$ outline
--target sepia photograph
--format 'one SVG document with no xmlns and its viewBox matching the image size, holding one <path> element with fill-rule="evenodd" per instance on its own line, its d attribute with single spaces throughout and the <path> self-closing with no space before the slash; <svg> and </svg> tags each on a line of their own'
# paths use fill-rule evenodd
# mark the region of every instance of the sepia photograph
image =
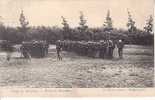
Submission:
<svg viewBox="0 0 155 100">
<path fill-rule="evenodd" d="M 154 8 L 154 0 L 0 0 L 0 88 L 14 87 L 21 88 L 154 88 L 154 33 L 153 28 Z"/>
</svg>

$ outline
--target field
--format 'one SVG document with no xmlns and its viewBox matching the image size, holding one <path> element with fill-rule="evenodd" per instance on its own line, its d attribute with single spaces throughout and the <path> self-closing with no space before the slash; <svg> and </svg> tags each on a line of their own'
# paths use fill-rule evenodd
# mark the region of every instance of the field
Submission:
<svg viewBox="0 0 155 100">
<path fill-rule="evenodd" d="M 58 62 L 57 58 L 55 48 L 54 46 L 50 46 L 49 53 L 48 57 L 40 59 L 34 58 L 33 58 L 29 61 L 22 59 L 12 59 L 9 62 L 5 61 L 5 53 L 1 52 L 0 55 L 0 87 L 14 86 L 17 87 L 34 87 L 41 88 L 39 87 L 50 88 L 70 88 L 74 87 L 83 88 L 111 88 L 109 87 L 115 88 L 119 87 L 120 88 L 131 87 L 142 88 L 149 87 L 153 87 L 154 81 L 154 60 L 153 47 L 148 46 L 126 45 L 124 49 L 124 58 L 119 60 L 117 54 L 115 54 L 115 58 L 111 60 L 105 60 L 97 58 L 92 58 L 80 56 L 76 55 L 76 54 L 63 51 L 62 54 L 63 60 Z M 19 56 L 20 54 L 16 52 L 12 55 L 15 56 Z"/>
</svg>

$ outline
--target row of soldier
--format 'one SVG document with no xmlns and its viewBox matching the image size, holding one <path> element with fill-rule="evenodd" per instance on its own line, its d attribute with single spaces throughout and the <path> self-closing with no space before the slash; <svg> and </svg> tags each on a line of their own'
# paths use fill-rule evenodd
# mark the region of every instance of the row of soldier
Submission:
<svg viewBox="0 0 155 100">
<path fill-rule="evenodd" d="M 61 50 L 72 52 L 74 52 L 82 56 L 86 56 L 96 58 L 94 57 L 99 57 L 105 59 L 105 58 L 110 59 L 114 58 L 113 57 L 113 51 L 116 45 L 117 45 L 119 57 L 122 58 L 123 51 L 123 47 L 124 45 L 123 41 L 119 40 L 117 43 L 112 41 L 113 40 L 104 40 L 99 42 L 95 42 L 89 41 L 90 42 L 82 41 L 72 41 L 66 40 L 62 41 L 58 40 L 56 43 L 56 47 L 57 51 L 58 59 L 62 60 L 61 53 L 60 55 Z M 34 56 L 43 57 L 47 55 L 48 51 L 49 44 L 47 42 L 43 41 L 32 41 L 30 42 L 23 42 L 21 47 L 20 50 L 20 51 L 24 58 L 30 58 L 30 56 Z M 7 61 L 8 60 L 10 59 L 10 52 L 12 52 L 12 47 L 10 42 L 4 42 L 4 47 L 8 53 Z"/>
<path fill-rule="evenodd" d="M 60 54 L 61 50 L 67 51 L 70 52 L 74 52 L 78 54 L 78 55 L 91 57 L 95 58 L 97 57 L 105 59 L 105 58 L 108 59 L 112 59 L 113 57 L 113 52 L 116 46 L 117 46 L 118 50 L 119 58 L 122 58 L 123 56 L 123 50 L 124 44 L 122 40 L 118 40 L 117 42 L 113 42 L 112 40 L 105 40 L 97 42 L 88 41 L 90 42 L 82 41 L 72 41 L 66 40 L 62 41 L 58 40 L 56 43 L 56 44 L 58 59 L 62 59 L 61 55 Z"/>
<path fill-rule="evenodd" d="M 25 58 L 29 58 L 29 56 L 37 57 L 41 58 L 39 57 L 45 57 L 48 53 L 49 44 L 45 41 L 40 41 L 32 40 L 34 41 L 27 42 L 23 42 L 21 47 L 20 50 L 22 54 L 24 57 Z"/>
<path fill-rule="evenodd" d="M 15 48 L 11 42 L 4 40 L 2 41 L 0 41 L 0 48 L 7 53 L 6 58 L 8 61 L 10 60 L 12 52 L 17 51 L 19 51 L 21 53 L 21 57 L 28 59 L 31 59 L 31 55 L 33 57 L 37 57 L 42 58 L 40 57 L 45 57 L 48 53 L 49 44 L 45 41 L 37 41 L 35 40 L 27 42 L 22 42 L 21 46 L 19 47 L 21 48 L 16 49 L 18 48 Z"/>
</svg>

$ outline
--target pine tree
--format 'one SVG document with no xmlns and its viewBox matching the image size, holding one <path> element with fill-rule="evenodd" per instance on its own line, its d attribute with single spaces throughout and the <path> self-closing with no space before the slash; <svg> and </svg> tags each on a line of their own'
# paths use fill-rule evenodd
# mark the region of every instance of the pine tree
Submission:
<svg viewBox="0 0 155 100">
<path fill-rule="evenodd" d="M 130 12 L 128 10 L 128 22 L 127 23 L 128 31 L 132 33 L 136 31 L 135 21 L 132 19 L 132 16 Z"/>
<path fill-rule="evenodd" d="M 88 26 L 86 25 L 87 21 L 84 17 L 83 12 L 80 12 L 79 20 L 80 19 L 78 30 L 79 30 L 79 39 L 82 40 L 89 40 L 86 38 L 89 38 L 87 34 L 88 32 Z"/>
<path fill-rule="evenodd" d="M 87 31 L 88 27 L 86 24 L 87 23 L 87 19 L 86 21 L 83 14 L 83 12 L 80 12 L 80 16 L 79 19 L 80 17 L 79 27 L 78 28 L 81 33 L 83 33 Z"/>
<path fill-rule="evenodd" d="M 27 38 L 27 31 L 29 22 L 27 21 L 24 15 L 23 11 L 22 9 L 19 20 L 21 27 L 19 27 L 21 33 L 24 33 L 22 34 L 23 36 L 23 40 L 26 40 Z"/>
<path fill-rule="evenodd" d="M 144 28 L 145 32 L 150 33 L 152 33 L 153 29 L 153 18 L 151 14 L 149 18 L 146 22 L 146 26 Z"/>
<path fill-rule="evenodd" d="M 110 16 L 110 10 L 108 10 L 107 13 L 106 20 L 103 25 L 104 27 L 104 31 L 109 31 L 113 30 L 113 25 L 112 18 Z"/>
<path fill-rule="evenodd" d="M 71 30 L 67 21 L 63 16 L 61 16 L 63 23 L 62 21 L 63 29 L 63 38 L 66 39 L 71 39 Z"/>
<path fill-rule="evenodd" d="M 20 22 L 21 28 L 27 28 L 27 27 L 29 23 L 30 22 L 26 21 L 26 19 L 24 15 L 23 11 L 22 9 L 19 20 Z"/>
<path fill-rule="evenodd" d="M 5 38 L 6 34 L 6 27 L 5 27 L 3 22 L 2 21 L 3 19 L 1 15 L 0 18 L 0 39 L 7 39 Z"/>
</svg>

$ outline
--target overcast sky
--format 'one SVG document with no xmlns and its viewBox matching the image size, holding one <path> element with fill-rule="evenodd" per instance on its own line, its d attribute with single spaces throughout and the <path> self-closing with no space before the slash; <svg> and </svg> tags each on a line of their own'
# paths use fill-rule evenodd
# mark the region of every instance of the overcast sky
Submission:
<svg viewBox="0 0 155 100">
<path fill-rule="evenodd" d="M 61 16 L 64 16 L 68 21 L 70 25 L 70 26 L 74 27 L 78 26 L 79 20 L 79 12 L 82 10 L 87 20 L 87 24 L 91 27 L 100 27 L 103 25 L 106 15 L 108 8 L 110 11 L 113 22 L 115 28 L 126 28 L 127 18 L 128 18 L 127 13 L 127 8 L 130 10 L 134 20 L 136 21 L 136 26 L 139 28 L 143 28 L 146 20 L 147 19 L 149 15 L 153 15 L 153 4 L 154 0 L 0 0 L 0 16 L 2 16 L 1 20 L 7 25 L 12 25 L 14 26 L 19 25 L 19 16 L 22 8 L 24 11 L 24 13 L 29 22 L 31 26 L 38 26 L 42 25 L 49 26 L 54 26 L 56 25 L 61 27 L 62 25 L 61 26 L 62 19 L 61 21 Z"/>
</svg>

